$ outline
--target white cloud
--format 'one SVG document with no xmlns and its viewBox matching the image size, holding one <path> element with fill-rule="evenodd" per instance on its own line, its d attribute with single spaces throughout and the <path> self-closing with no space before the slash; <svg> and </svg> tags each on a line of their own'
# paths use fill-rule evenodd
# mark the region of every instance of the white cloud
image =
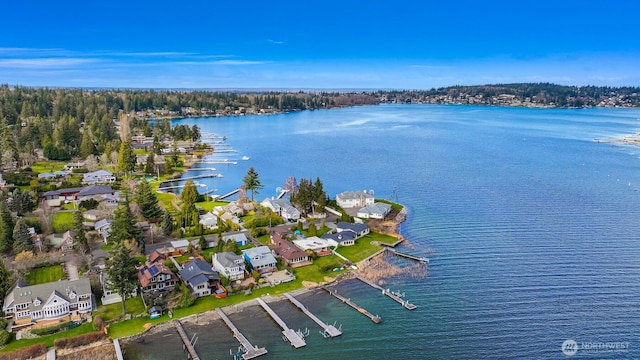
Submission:
<svg viewBox="0 0 640 360">
<path fill-rule="evenodd" d="M 284 41 L 280 41 L 271 39 L 267 39 L 268 42 L 279 45 L 286 43 Z"/>
<path fill-rule="evenodd" d="M 98 60 L 93 59 L 73 58 L 31 58 L 27 59 L 23 58 L 17 58 L 13 59 L 0 59 L 0 67 L 7 68 L 36 69 L 70 67 L 92 63 L 94 63 Z"/>
</svg>

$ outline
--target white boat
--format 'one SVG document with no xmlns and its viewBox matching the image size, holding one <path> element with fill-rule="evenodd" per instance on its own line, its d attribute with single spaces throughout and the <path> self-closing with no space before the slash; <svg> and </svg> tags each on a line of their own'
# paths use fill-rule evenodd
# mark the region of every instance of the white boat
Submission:
<svg viewBox="0 0 640 360">
<path fill-rule="evenodd" d="M 245 156 L 242 157 L 242 160 L 246 161 L 250 159 L 250 157 L 245 155 Z"/>
</svg>

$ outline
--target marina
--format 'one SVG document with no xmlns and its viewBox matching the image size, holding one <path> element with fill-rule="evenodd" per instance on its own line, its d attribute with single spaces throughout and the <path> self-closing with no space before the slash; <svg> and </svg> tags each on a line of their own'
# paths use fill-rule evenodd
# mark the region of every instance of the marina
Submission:
<svg viewBox="0 0 640 360">
<path fill-rule="evenodd" d="M 294 297 L 288 293 L 285 293 L 284 296 L 289 300 L 297 307 L 301 310 L 312 320 L 321 327 L 323 328 L 322 334 L 326 337 L 334 337 L 342 335 L 342 331 L 334 326 L 335 325 L 330 325 L 325 323 L 318 318 L 312 313 L 299 301 Z"/>
<path fill-rule="evenodd" d="M 385 289 L 379 286 L 365 278 L 355 273 L 355 278 L 356 278 L 363 282 L 380 291 L 381 291 L 382 295 L 385 295 L 389 297 L 399 303 L 405 308 L 409 310 L 414 310 L 418 307 L 416 305 L 412 304 L 407 300 L 403 299 L 403 295 L 398 292 L 395 293 L 390 291 L 389 289 Z"/>
<path fill-rule="evenodd" d="M 378 315 L 374 315 L 365 309 L 361 307 L 349 299 L 337 293 L 337 290 L 332 290 L 324 286 L 322 288 L 330 294 L 338 299 L 344 303 L 348 305 L 367 317 L 373 322 L 377 324 L 382 322 L 382 319 Z"/>
<path fill-rule="evenodd" d="M 265 301 L 259 298 L 257 300 L 260 305 L 272 318 L 283 330 L 282 333 L 286 341 L 290 342 L 294 348 L 298 348 L 302 347 L 306 345 L 304 338 L 300 333 L 293 330 L 289 328 L 285 322 L 274 312 Z"/>
<path fill-rule="evenodd" d="M 237 339 L 241 346 L 242 353 L 242 359 L 247 360 L 252 359 L 258 357 L 267 353 L 267 350 L 264 348 L 259 348 L 250 343 L 250 342 L 237 328 L 224 312 L 219 308 L 215 309 L 219 315 L 232 332 L 233 336 Z"/>
</svg>

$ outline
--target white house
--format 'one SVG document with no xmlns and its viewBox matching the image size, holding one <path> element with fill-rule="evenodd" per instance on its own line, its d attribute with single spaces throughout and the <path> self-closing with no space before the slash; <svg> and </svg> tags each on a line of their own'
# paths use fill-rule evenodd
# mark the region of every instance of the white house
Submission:
<svg viewBox="0 0 640 360">
<path fill-rule="evenodd" d="M 361 223 L 357 223 L 339 222 L 336 226 L 336 232 L 350 231 L 356 234 L 356 239 L 366 235 L 370 233 L 370 229 L 368 225 Z"/>
<path fill-rule="evenodd" d="M 9 292 L 4 299 L 3 310 L 5 316 L 11 316 L 13 320 L 12 330 L 34 325 L 40 322 L 56 320 L 65 321 L 79 320 L 92 311 L 93 306 L 91 288 L 89 279 L 84 278 L 77 280 L 63 280 L 35 285 L 29 285 L 23 282 L 18 282 Z"/>
<path fill-rule="evenodd" d="M 105 170 L 99 170 L 97 171 L 83 174 L 83 178 L 82 183 L 88 184 L 107 183 L 111 183 L 116 181 L 116 177 L 110 172 Z"/>
<path fill-rule="evenodd" d="M 218 220 L 217 216 L 210 212 L 207 213 L 202 215 L 199 215 L 199 223 L 202 224 L 203 228 L 211 230 L 216 229 L 218 226 Z"/>
<path fill-rule="evenodd" d="M 270 209 L 279 215 L 286 220 L 292 221 L 296 221 L 300 219 L 301 213 L 286 199 L 265 199 L 261 204 L 261 205 Z"/>
<path fill-rule="evenodd" d="M 245 262 L 243 256 L 235 254 L 231 252 L 221 252 L 219 253 L 214 253 L 213 256 L 212 261 L 214 269 L 218 271 L 222 275 L 231 280 L 240 280 L 244 278 L 245 268 Z"/>
<path fill-rule="evenodd" d="M 359 209 L 356 216 L 360 218 L 365 218 L 384 219 L 387 214 L 391 211 L 391 205 L 384 203 L 375 203 L 372 205 L 370 205 L 363 208 Z"/>
<path fill-rule="evenodd" d="M 311 250 L 319 256 L 327 255 L 332 254 L 331 250 L 329 249 L 331 245 L 328 239 L 324 239 L 314 236 L 308 237 L 303 239 L 293 240 L 293 243 L 298 247 L 304 250 Z"/>
<path fill-rule="evenodd" d="M 373 195 L 364 191 L 346 191 L 341 193 L 336 196 L 336 201 L 339 206 L 344 209 L 351 208 L 360 208 L 365 207 L 369 205 L 374 205 L 375 199 Z"/>
<path fill-rule="evenodd" d="M 355 244 L 356 234 L 350 231 L 345 231 L 337 233 L 326 233 L 320 237 L 327 240 L 331 246 L 339 247 L 340 246 L 350 246 Z"/>
</svg>

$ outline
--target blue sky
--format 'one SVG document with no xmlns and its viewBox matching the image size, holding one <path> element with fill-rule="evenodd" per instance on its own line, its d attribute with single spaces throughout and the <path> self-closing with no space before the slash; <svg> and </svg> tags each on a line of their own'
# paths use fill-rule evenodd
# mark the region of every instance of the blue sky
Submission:
<svg viewBox="0 0 640 360">
<path fill-rule="evenodd" d="M 0 38 L 0 83 L 29 86 L 160 88 L 428 89 L 441 86 L 520 82 L 549 82 L 572 85 L 640 86 L 640 29 L 637 25 L 640 1 L 601 2 L 589 1 L 427 1 L 243 1 L 113 1 L 57 2 L 35 0 L 31 1 L 11 1 L 3 5 L 3 28 Z"/>
</svg>

